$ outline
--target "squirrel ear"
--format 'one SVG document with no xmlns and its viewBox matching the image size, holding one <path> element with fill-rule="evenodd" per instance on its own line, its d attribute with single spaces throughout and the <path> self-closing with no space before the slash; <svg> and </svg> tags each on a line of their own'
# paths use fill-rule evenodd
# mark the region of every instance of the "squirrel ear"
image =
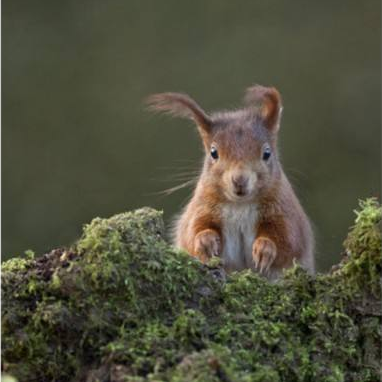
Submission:
<svg viewBox="0 0 382 382">
<path fill-rule="evenodd" d="M 212 128 L 212 124 L 210 118 L 197 103 L 186 94 L 176 93 L 161 93 L 157 94 L 154 94 L 148 97 L 146 101 L 150 110 L 157 111 L 162 111 L 174 116 L 177 116 L 194 120 L 202 134 L 209 133 Z"/>
<path fill-rule="evenodd" d="M 277 132 L 279 128 L 282 109 L 282 102 L 280 94 L 276 88 L 272 87 L 266 87 L 259 85 L 254 85 L 246 90 L 244 101 L 247 106 L 258 106 L 260 113 L 259 113 L 267 128 L 273 132 Z"/>
</svg>

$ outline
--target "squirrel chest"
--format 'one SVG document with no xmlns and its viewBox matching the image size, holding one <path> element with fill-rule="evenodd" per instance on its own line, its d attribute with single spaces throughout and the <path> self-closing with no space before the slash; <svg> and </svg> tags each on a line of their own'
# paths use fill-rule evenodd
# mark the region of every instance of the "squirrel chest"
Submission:
<svg viewBox="0 0 382 382">
<path fill-rule="evenodd" d="M 252 203 L 235 204 L 227 203 L 222 206 L 221 214 L 223 247 L 222 256 L 223 263 L 225 268 L 230 271 L 237 271 L 253 267 L 252 252 L 253 243 L 256 237 L 256 229 L 258 217 L 258 212 L 256 204 Z"/>
</svg>

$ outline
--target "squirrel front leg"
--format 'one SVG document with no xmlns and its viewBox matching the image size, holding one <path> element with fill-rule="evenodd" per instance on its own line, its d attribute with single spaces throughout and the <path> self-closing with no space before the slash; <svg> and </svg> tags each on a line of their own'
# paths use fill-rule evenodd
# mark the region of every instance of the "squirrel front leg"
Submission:
<svg viewBox="0 0 382 382">
<path fill-rule="evenodd" d="M 255 267 L 260 273 L 265 274 L 269 271 L 276 258 L 277 254 L 277 248 L 275 242 L 271 239 L 265 236 L 260 236 L 255 239 L 252 250 L 252 255 Z"/>
<path fill-rule="evenodd" d="M 221 253 L 222 247 L 220 234 L 216 230 L 208 228 L 198 232 L 194 239 L 194 252 L 195 256 L 199 258 L 204 264 L 213 256 L 219 256 Z"/>
<path fill-rule="evenodd" d="M 252 255 L 255 267 L 260 273 L 265 274 L 269 273 L 270 270 L 277 269 L 281 269 L 292 264 L 292 260 L 290 256 L 291 250 L 290 241 L 289 243 L 288 236 L 287 227 L 282 217 L 278 215 L 277 219 L 261 222 L 257 228 L 257 237 L 253 244 L 252 251 Z"/>
</svg>

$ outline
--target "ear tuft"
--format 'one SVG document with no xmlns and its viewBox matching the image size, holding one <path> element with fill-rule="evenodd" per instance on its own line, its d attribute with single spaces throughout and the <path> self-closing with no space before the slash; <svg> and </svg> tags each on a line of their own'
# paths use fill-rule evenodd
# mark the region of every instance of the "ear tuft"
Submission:
<svg viewBox="0 0 382 382">
<path fill-rule="evenodd" d="M 281 96 L 277 89 L 273 87 L 266 87 L 259 85 L 254 85 L 246 90 L 244 101 L 247 106 L 258 106 L 260 110 L 260 115 L 268 129 L 275 132 L 279 129 L 280 120 L 282 109 L 282 103 Z"/>
<path fill-rule="evenodd" d="M 177 116 L 194 120 L 197 125 L 203 130 L 207 132 L 211 131 L 211 121 L 209 117 L 197 103 L 192 98 L 185 94 L 179 93 L 160 93 L 149 96 L 146 100 L 149 110 L 163 112 L 175 116 Z"/>
</svg>

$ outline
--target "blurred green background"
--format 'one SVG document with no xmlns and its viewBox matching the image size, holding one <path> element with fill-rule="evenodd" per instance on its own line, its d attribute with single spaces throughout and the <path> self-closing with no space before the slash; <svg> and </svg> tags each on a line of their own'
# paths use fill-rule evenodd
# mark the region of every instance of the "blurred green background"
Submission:
<svg viewBox="0 0 382 382">
<path fill-rule="evenodd" d="M 283 165 L 315 226 L 318 268 L 323 271 L 339 259 L 342 244 L 359 198 L 380 195 L 381 60 L 380 55 L 380 0 L 314 1 L 189 1 L 100 1 L 3 0 L 2 5 L 2 259 L 21 254 L 29 248 L 39 253 L 61 245 L 71 244 L 81 233 L 82 225 L 97 216 L 106 217 L 116 213 L 147 205 L 164 210 L 167 222 L 187 199 L 192 189 L 184 189 L 170 196 L 163 197 L 157 192 L 181 183 L 181 178 L 199 168 L 203 156 L 198 136 L 191 123 L 148 114 L 141 101 L 150 93 L 165 91 L 189 92 L 207 111 L 238 106 L 245 88 L 254 83 L 276 86 L 284 97 L 284 110 L 280 142 Z"/>
</svg>

